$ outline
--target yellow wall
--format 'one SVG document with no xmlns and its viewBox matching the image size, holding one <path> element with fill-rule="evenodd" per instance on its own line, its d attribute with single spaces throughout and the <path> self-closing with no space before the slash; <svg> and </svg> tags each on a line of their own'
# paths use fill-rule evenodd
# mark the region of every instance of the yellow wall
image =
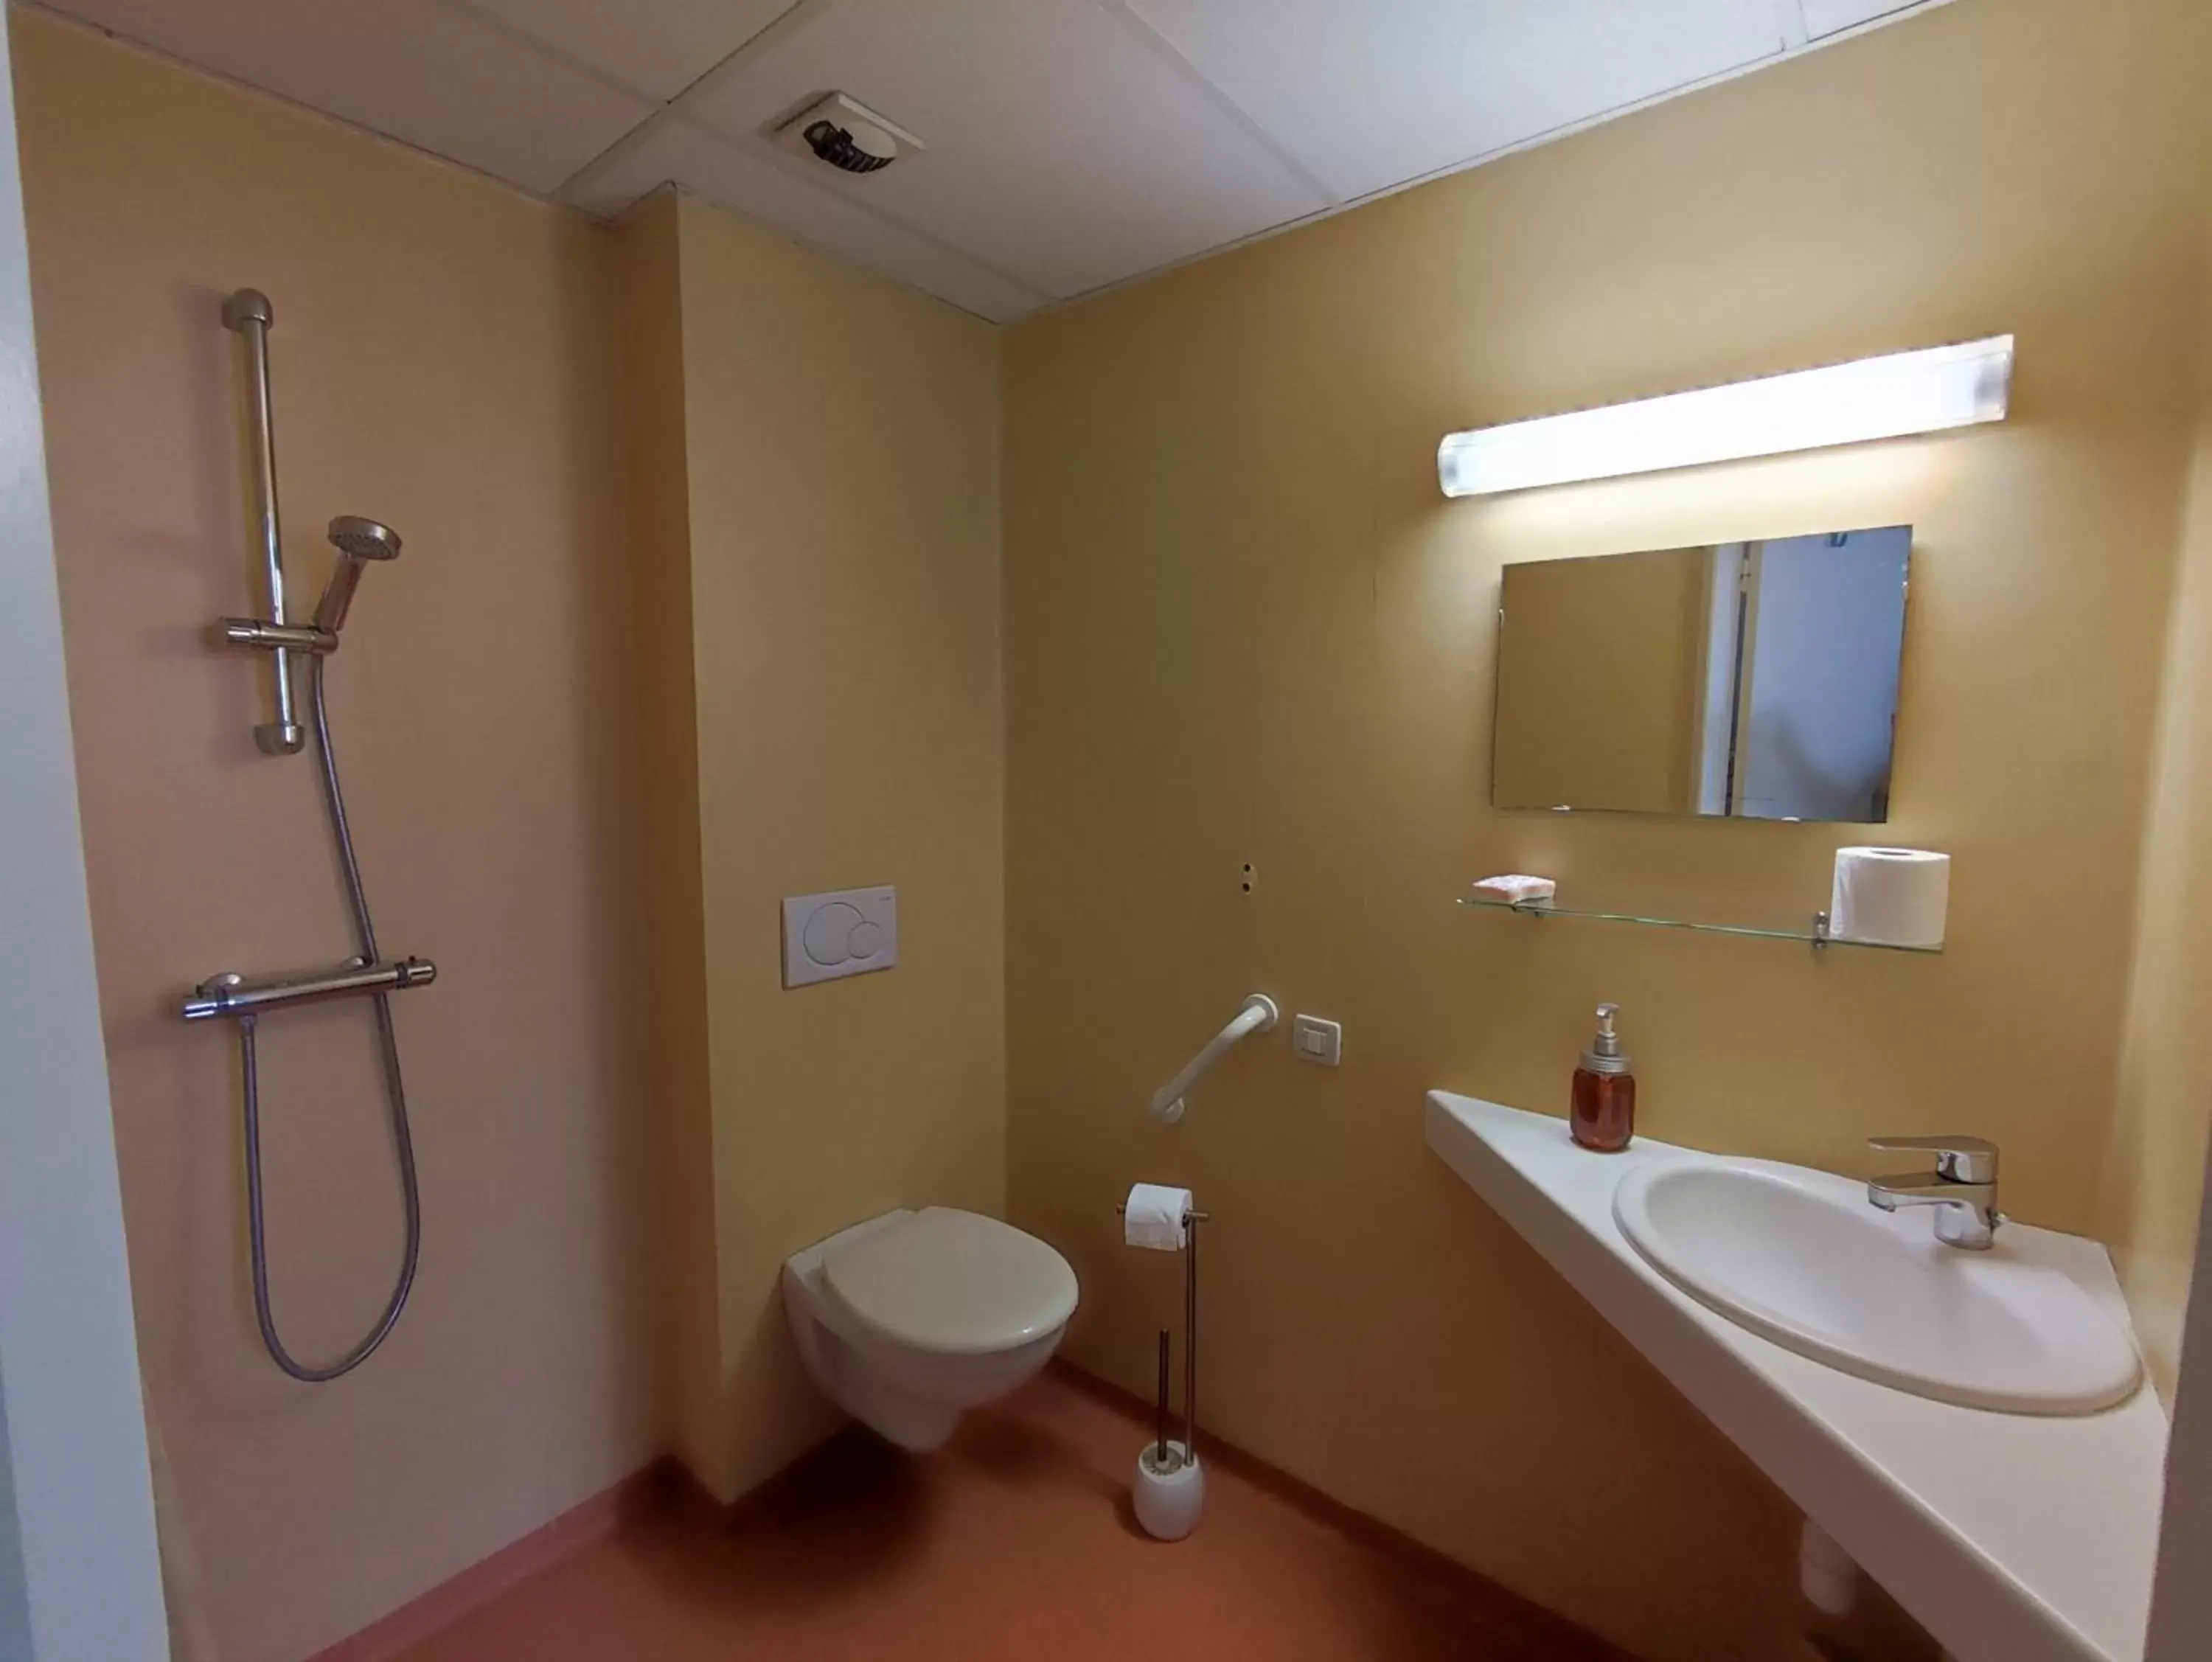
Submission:
<svg viewBox="0 0 2212 1662">
<path fill-rule="evenodd" d="M 1694 812 L 1712 557 L 1708 548 L 1639 551 L 1621 558 L 1532 563 L 1518 566 L 1508 578 L 1498 636 L 1499 685 L 1510 690 L 1492 729 L 1496 756 L 1491 800 L 1516 807 Z"/>
<path fill-rule="evenodd" d="M 2147 825 L 2120 1085 L 2106 1175 L 2107 1217 L 2103 1233 L 2112 1243 L 2147 1359 L 2161 1391 L 2170 1397 L 2175 1383 L 2212 1127 L 2212 1065 L 2208 1065 L 2203 1020 L 2212 1003 L 2212 327 L 2204 332 L 2204 397 L 2187 495 L 2183 551 L 2172 606 Z"/>
<path fill-rule="evenodd" d="M 1421 1092 L 1439 1085 L 1556 1111 L 1596 1001 L 1620 1000 L 1651 1135 L 1861 1171 L 1865 1135 L 1887 1130 L 1981 1129 L 2003 1143 L 2008 1209 L 2057 1227 L 2092 1228 L 2117 1068 L 2160 658 L 2195 393 L 2191 352 L 2202 294 L 2200 8 L 2176 0 L 2109 12 L 2060 0 L 1962 0 L 1900 27 L 1016 327 L 1006 349 L 1012 1215 L 1075 1255 L 1087 1298 L 1068 1348 L 1078 1361 L 1139 1389 L 1171 1286 L 1115 1246 L 1113 1199 L 1135 1177 L 1193 1183 L 1210 1208 L 1206 1403 L 1222 1434 L 1655 1658 L 1736 1654 L 1790 1549 L 1781 1506 L 1420 1144 Z M 1494 812 L 1486 803 L 1494 617 L 1502 563 L 1905 521 L 1918 527 L 1891 837 L 1956 855 L 1948 953 L 1931 961 L 1454 912 L 1454 894 L 1489 870 L 1554 873 L 1567 900 L 1804 923 L 1826 898 L 1837 828 Z M 2021 338 L 2013 421 L 1972 433 L 1455 504 L 1437 495 L 1433 448 L 1448 429 L 2002 330 Z M 1346 1024 L 1340 1072 L 1298 1066 L 1279 1039 L 1236 1059 L 1170 1130 L 1143 1117 L 1149 1091 L 1255 987 Z"/>
<path fill-rule="evenodd" d="M 175 1478 L 172 1565 L 187 1567 L 181 1616 L 226 1658 L 292 1657 L 345 1635 L 637 1467 L 665 1437 L 726 1497 L 774 1470 L 832 1423 L 791 1353 L 775 1288 L 784 1255 L 894 1204 L 1004 1205 L 1004 1013 L 997 338 L 990 327 L 701 204 L 658 197 L 614 233 L 396 148 L 29 14 L 15 20 L 40 332 L 94 902 L 149 1397 Z M 313 596 L 328 564 L 318 527 L 335 510 L 388 517 L 408 545 L 398 565 L 370 572 L 331 680 L 340 750 L 381 934 L 441 961 L 440 987 L 398 1005 L 428 1221 L 416 1300 L 384 1355 L 345 1385 L 307 1392 L 262 1360 L 240 1279 L 234 1058 L 227 1032 L 184 1029 L 169 1008 L 204 974 L 331 959 L 347 939 L 311 771 L 252 750 L 266 670 L 204 647 L 206 620 L 253 609 L 233 341 L 215 318 L 221 293 L 251 282 L 275 297 L 279 451 L 295 587 Z M 381 1107 L 354 1012 L 330 1010 L 265 1026 L 276 1300 L 296 1349 L 323 1355 L 375 1313 L 398 1246 Z M 891 973 L 787 994 L 780 989 L 780 895 L 883 881 L 900 887 L 902 965 Z"/>
<path fill-rule="evenodd" d="M 714 1330 L 703 1335 L 696 1243 L 672 1268 L 688 1308 L 677 1317 L 678 1441 L 700 1476 L 727 1499 L 775 1470 L 833 1423 L 791 1348 L 776 1287 L 781 1260 L 824 1234 L 896 1206 L 951 1203 L 998 1215 L 1004 1208 L 1005 1113 L 997 338 L 990 326 L 797 246 L 766 228 L 696 201 L 661 196 L 623 228 L 632 307 L 679 315 L 686 520 L 644 546 L 643 655 L 688 627 L 656 673 L 647 740 L 655 773 L 694 755 L 696 777 L 659 792 L 654 846 L 698 860 L 696 901 L 675 886 L 672 912 L 694 905 L 704 928 L 696 969 L 661 967 L 661 984 L 694 974 L 698 1052 L 673 1081 L 672 1154 L 679 1174 L 711 1175 Z M 780 896 L 883 883 L 898 886 L 901 965 L 893 971 L 787 992 L 781 987 Z M 639 428 L 660 442 L 670 425 L 665 355 Z M 702 1228 L 689 1192 L 678 1196 L 695 1244 Z M 694 952 L 680 931 L 663 951 Z"/>
<path fill-rule="evenodd" d="M 176 1490 L 164 1497 L 187 1624 L 210 1634 L 222 1662 L 287 1662 L 341 1636 L 623 1476 L 653 1452 L 650 1143 L 638 1032 L 629 614 L 605 236 L 575 216 L 383 143 L 20 11 L 13 20 L 36 313 L 93 910 L 143 1367 Z M 331 676 L 333 721 L 370 897 L 385 944 L 436 959 L 440 982 L 394 1003 L 414 1116 L 426 1223 L 415 1299 L 385 1349 L 347 1381 L 315 1389 L 287 1381 L 261 1353 L 245 1281 L 235 1040 L 227 1026 L 185 1027 L 173 1001 L 203 976 L 331 962 L 352 948 L 310 757 L 264 758 L 250 737 L 270 695 L 263 661 L 208 646 L 210 621 L 257 606 L 246 498 L 239 344 L 217 321 L 220 295 L 250 283 L 273 297 L 278 453 L 293 583 L 313 600 L 330 562 L 320 527 L 338 511 L 387 518 L 406 542 L 398 563 L 368 572 Z M 399 1254 L 398 1202 L 365 1008 L 356 1004 L 264 1021 L 264 1116 L 276 1303 L 286 1337 L 310 1359 L 349 1345 L 380 1308 Z"/>
</svg>

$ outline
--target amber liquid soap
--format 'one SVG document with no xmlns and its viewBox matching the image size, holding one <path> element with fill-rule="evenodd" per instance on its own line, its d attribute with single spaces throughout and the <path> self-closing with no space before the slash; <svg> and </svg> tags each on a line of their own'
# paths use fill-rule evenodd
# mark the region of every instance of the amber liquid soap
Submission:
<svg viewBox="0 0 2212 1662">
<path fill-rule="evenodd" d="M 1573 1078 L 1569 1128 L 1574 1141 L 1585 1148 L 1605 1153 L 1620 1152 L 1631 1143 L 1633 1131 L 1637 1082 L 1618 1032 L 1619 1006 L 1607 1002 L 1596 1008 L 1597 1028 L 1589 1048 L 1583 1052 Z"/>
</svg>

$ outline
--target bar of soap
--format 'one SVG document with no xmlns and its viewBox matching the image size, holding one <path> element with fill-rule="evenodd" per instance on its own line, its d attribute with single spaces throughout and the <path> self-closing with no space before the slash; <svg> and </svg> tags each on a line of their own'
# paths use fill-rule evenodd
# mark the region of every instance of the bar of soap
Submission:
<svg viewBox="0 0 2212 1662">
<path fill-rule="evenodd" d="M 1500 901 L 1516 905 L 1551 904 L 1555 899 L 1557 886 L 1553 880 L 1538 875 L 1509 874 L 1486 877 L 1472 885 L 1472 893 L 1479 898 Z"/>
</svg>

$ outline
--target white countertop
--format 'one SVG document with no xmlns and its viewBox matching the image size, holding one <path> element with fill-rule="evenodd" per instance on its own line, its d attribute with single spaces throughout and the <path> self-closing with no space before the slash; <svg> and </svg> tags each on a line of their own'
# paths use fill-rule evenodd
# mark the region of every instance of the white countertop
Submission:
<svg viewBox="0 0 2212 1662">
<path fill-rule="evenodd" d="M 1425 1132 L 1431 1147 L 1960 1662 L 2141 1662 L 2158 1536 L 2167 1424 L 2148 1385 L 2121 1406 L 2085 1417 L 2038 1417 L 1969 1409 L 1929 1400 L 1835 1370 L 1744 1330 L 1676 1289 L 1644 1262 L 1616 1227 L 1610 1203 L 1620 1177 L 1642 1163 L 1711 1157 L 1641 1138 L 1619 1155 L 1593 1154 L 1572 1144 L 1563 1120 L 1438 1091 L 1429 1093 Z M 2001 1236 L 2004 1249 L 2058 1269 L 2127 1324 L 2126 1307 L 2102 1245 L 2083 1239 L 2010 1223 Z"/>
</svg>

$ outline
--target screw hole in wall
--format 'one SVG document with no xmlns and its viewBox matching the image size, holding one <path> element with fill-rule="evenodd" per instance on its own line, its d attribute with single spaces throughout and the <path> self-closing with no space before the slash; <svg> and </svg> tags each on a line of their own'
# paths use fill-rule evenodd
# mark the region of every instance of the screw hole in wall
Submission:
<svg viewBox="0 0 2212 1662">
<path fill-rule="evenodd" d="M 1256 886 L 1256 868 L 1251 861 L 1246 861 L 1242 865 L 1240 874 L 1240 892 L 1249 895 L 1254 892 Z"/>
</svg>

